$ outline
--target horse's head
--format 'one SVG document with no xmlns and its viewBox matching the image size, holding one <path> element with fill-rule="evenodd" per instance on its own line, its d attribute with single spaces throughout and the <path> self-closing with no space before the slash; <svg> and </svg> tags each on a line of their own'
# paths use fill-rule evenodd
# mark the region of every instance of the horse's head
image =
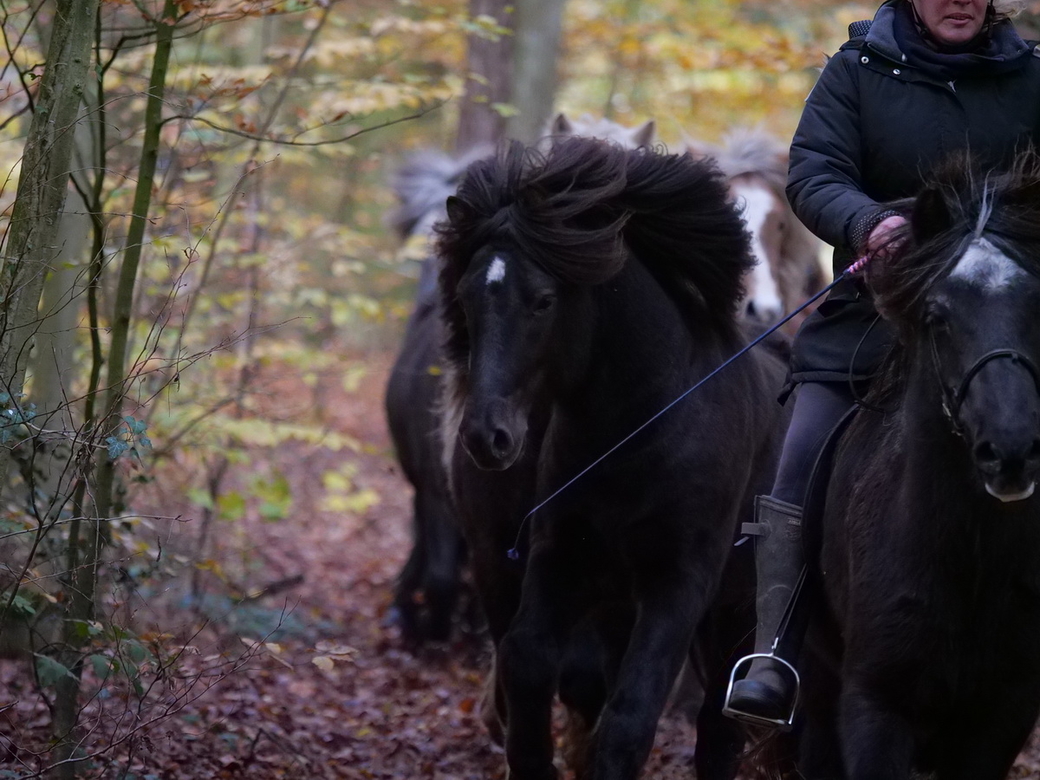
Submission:
<svg viewBox="0 0 1040 780">
<path fill-rule="evenodd" d="M 745 279 L 745 296 L 742 307 L 750 318 L 769 324 L 779 320 L 786 312 L 778 280 L 784 259 L 783 248 L 786 234 L 790 227 L 789 223 L 794 217 L 787 204 L 763 176 L 746 172 L 730 179 L 730 189 L 737 202 L 742 208 L 742 214 L 751 238 L 752 251 L 757 262 Z"/>
<path fill-rule="evenodd" d="M 940 173 L 938 181 L 915 199 L 906 246 L 871 272 L 881 311 L 897 324 L 916 364 L 914 374 L 933 389 L 925 392 L 940 400 L 949 426 L 966 441 L 975 469 L 988 493 L 1006 503 L 1031 497 L 1040 471 L 1040 327 L 1036 324 L 1040 303 L 1040 169 L 1030 157 L 1010 174 L 982 178 L 959 171 Z"/>
<path fill-rule="evenodd" d="M 581 321 L 573 315 L 581 308 L 570 300 L 579 288 L 605 280 L 622 268 L 625 251 L 619 234 L 625 217 L 602 203 L 625 186 L 625 153 L 621 148 L 577 138 L 554 148 L 548 157 L 516 144 L 471 168 L 455 197 L 449 198 L 439 248 L 445 263 L 440 280 L 448 338 L 446 353 L 455 375 L 459 441 L 480 468 L 507 469 L 522 453 L 533 407 L 547 393 L 546 380 L 551 367 L 565 363 L 576 347 L 573 327 L 564 338 L 558 331 L 564 309 L 571 323 Z"/>
<path fill-rule="evenodd" d="M 523 449 L 532 407 L 542 391 L 556 341 L 554 335 L 560 309 L 561 283 L 532 262 L 527 261 L 513 248 L 485 246 L 477 252 L 457 287 L 457 299 L 465 317 L 469 343 L 469 389 L 459 431 L 459 441 L 479 468 L 498 470 L 508 468 L 516 461 Z"/>
<path fill-rule="evenodd" d="M 653 305 L 669 305 L 684 326 L 709 332 L 711 338 L 736 338 L 735 310 L 743 275 L 750 265 L 746 232 L 715 165 L 651 150 L 630 150 L 584 137 L 557 142 L 546 156 L 515 143 L 495 158 L 473 164 L 448 206 L 448 221 L 441 226 L 438 248 L 444 263 L 440 282 L 456 417 L 462 420 L 458 437 L 478 464 L 486 468 L 508 468 L 521 453 L 530 414 L 540 400 L 574 396 L 591 364 L 609 350 L 592 348 L 592 341 L 617 325 L 610 315 L 630 293 L 620 277 L 639 273 L 647 289 L 659 291 Z"/>
<path fill-rule="evenodd" d="M 756 263 L 744 278 L 745 294 L 740 308 L 749 319 L 770 325 L 822 287 L 817 259 L 820 243 L 798 220 L 791 209 L 785 193 L 788 163 L 788 146 L 761 128 L 736 127 L 726 134 L 720 145 L 716 146 L 685 136 L 682 145 L 694 158 L 713 158 L 727 177 L 732 195 L 740 208 L 752 240 L 752 249 Z"/>
</svg>

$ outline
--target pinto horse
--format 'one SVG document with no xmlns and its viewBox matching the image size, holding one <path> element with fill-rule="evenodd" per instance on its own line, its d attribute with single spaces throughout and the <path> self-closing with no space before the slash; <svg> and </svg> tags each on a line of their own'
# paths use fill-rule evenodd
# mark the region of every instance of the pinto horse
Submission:
<svg viewBox="0 0 1040 780">
<path fill-rule="evenodd" d="M 771 353 L 751 353 L 729 367 L 723 380 L 707 383 L 550 500 L 555 491 L 738 350 L 744 343 L 737 312 L 744 275 L 751 263 L 747 234 L 721 174 L 711 162 L 574 138 L 559 141 L 545 156 L 517 145 L 470 167 L 449 207 L 438 245 L 452 407 L 453 477 L 473 475 L 472 464 L 501 480 L 477 496 L 500 543 L 473 555 L 476 566 L 515 572 L 502 586 L 519 591 L 519 607 L 502 607 L 497 660 L 510 776 L 516 780 L 555 778 L 550 721 L 554 694 L 576 707 L 592 731 L 587 772 L 596 780 L 636 778 L 651 749 L 658 719 L 699 628 L 731 650 L 752 627 L 749 620 L 716 634 L 705 623 L 729 560 L 739 517 L 771 480 L 784 419 L 775 399 L 785 368 Z M 699 716 L 697 764 L 700 778 L 733 778 L 743 737 L 717 706 L 728 655 L 704 644 L 697 657 L 708 662 L 709 700 Z M 520 550 L 523 566 L 505 558 L 515 540 L 500 531 L 540 502 Z M 475 492 L 456 485 L 464 500 Z"/>
<path fill-rule="evenodd" d="M 728 179 L 731 192 L 743 209 L 743 215 L 752 239 L 752 249 L 756 259 L 755 266 L 745 279 L 744 312 L 749 319 L 761 325 L 770 325 L 795 309 L 825 286 L 825 277 L 818 258 L 822 244 L 794 215 L 785 193 L 789 151 L 778 139 L 761 129 L 735 128 L 724 136 L 720 146 L 708 145 L 686 138 L 685 148 L 696 156 L 712 156 Z M 808 312 L 791 321 L 788 329 L 792 334 Z"/>
<path fill-rule="evenodd" d="M 803 679 L 807 696 L 799 775 L 811 779 L 906 780 L 915 772 L 932 773 L 940 780 L 1000 780 L 1006 777 L 1040 712 L 1040 496 L 1034 495 L 1040 461 L 1040 165 L 1033 154 L 1020 158 L 1010 173 L 979 174 L 963 159 L 943 168 L 909 205 L 910 227 L 901 246 L 866 267 L 880 312 L 896 327 L 900 341 L 871 395 L 871 410 L 861 410 L 837 448 L 821 529 L 818 558 L 821 599 L 812 621 Z"/>
</svg>

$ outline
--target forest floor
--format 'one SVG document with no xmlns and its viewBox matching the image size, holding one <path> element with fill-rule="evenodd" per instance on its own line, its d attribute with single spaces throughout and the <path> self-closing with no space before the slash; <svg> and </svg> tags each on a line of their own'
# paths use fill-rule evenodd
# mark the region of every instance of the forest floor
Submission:
<svg viewBox="0 0 1040 780">
<path fill-rule="evenodd" d="M 330 371 L 303 388 L 295 371 L 271 369 L 262 378 L 273 415 L 306 415 L 332 433 L 350 437 L 357 446 L 344 449 L 296 442 L 250 453 L 249 468 L 263 473 L 274 464 L 289 479 L 292 511 L 275 523 L 255 511 L 216 532 L 207 564 L 210 601 L 185 602 L 183 583 L 158 592 L 135 591 L 122 605 L 138 626 L 161 625 L 166 645 L 187 648 L 171 663 L 152 669 L 143 696 L 130 690 L 93 696 L 84 713 L 90 731 L 83 745 L 97 752 L 85 776 L 126 780 L 207 780 L 211 778 L 308 778 L 473 780 L 504 777 L 504 756 L 487 737 L 477 712 L 489 653 L 481 639 L 466 635 L 453 644 L 411 651 L 386 620 L 394 579 L 409 549 L 410 490 L 394 465 L 382 411 L 382 392 L 392 356 L 376 352 L 356 357 L 366 368 L 357 385 L 346 390 L 341 376 Z M 45 765 L 50 713 L 23 660 L 0 660 L 0 778 L 34 777 Z M 198 534 L 198 509 L 186 497 L 187 472 L 168 465 L 145 497 L 156 515 L 175 518 L 164 531 L 167 549 L 190 548 L 186 539 Z M 662 780 L 691 777 L 695 733 L 681 713 L 664 717 L 644 777 Z M 348 510 L 327 500 L 329 491 L 343 487 L 321 477 L 330 473 L 349 473 L 353 496 L 369 496 Z M 1034 740 L 1015 766 L 1014 778 L 1040 778 L 1040 745 Z M 84 688 L 92 691 L 92 672 L 88 667 Z"/>
</svg>

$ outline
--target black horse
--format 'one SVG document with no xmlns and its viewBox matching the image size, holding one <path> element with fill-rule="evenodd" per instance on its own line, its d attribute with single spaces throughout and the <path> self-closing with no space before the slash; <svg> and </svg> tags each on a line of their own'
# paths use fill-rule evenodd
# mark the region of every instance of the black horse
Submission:
<svg viewBox="0 0 1040 780">
<path fill-rule="evenodd" d="M 401 469 L 414 489 L 412 528 L 413 541 L 410 553 L 397 579 L 392 610 L 406 640 L 416 644 L 450 639 L 455 609 L 464 584 L 460 573 L 466 559 L 466 548 L 449 492 L 437 406 L 441 394 L 443 363 L 440 353 L 442 330 L 437 292 L 438 260 L 432 256 L 423 259 L 414 308 L 407 323 L 404 339 L 389 377 L 384 399 L 387 423 Z M 435 222 L 444 218 L 445 198 L 454 193 L 463 171 L 470 162 L 491 152 L 483 147 L 460 157 L 427 150 L 413 155 L 395 174 L 392 185 L 400 203 L 389 220 L 401 238 L 429 237 Z"/>
<path fill-rule="evenodd" d="M 438 406 L 441 395 L 443 361 L 440 354 L 443 335 L 437 297 L 438 258 L 429 256 L 423 259 L 414 308 L 407 323 L 405 335 L 388 381 L 384 401 L 386 416 L 397 459 L 414 490 L 411 551 L 396 580 L 391 620 L 399 624 L 404 638 L 413 644 L 450 639 L 456 603 L 466 589 L 463 569 L 468 553 L 444 465 Z M 435 223 L 445 218 L 445 200 L 455 192 L 462 175 L 469 163 L 492 154 L 492 148 L 480 145 L 463 154 L 450 155 L 434 150 L 423 150 L 411 155 L 395 173 L 391 184 L 399 203 L 388 220 L 403 241 L 431 236 Z M 569 120 L 561 113 L 548 130 L 547 145 L 573 135 L 598 138 L 630 149 L 653 142 L 653 121 L 632 129 L 607 120 Z M 465 517 L 483 516 L 483 510 L 467 498 L 487 492 L 485 488 L 461 491 L 466 505 L 461 508 Z M 510 473 L 508 490 L 527 482 L 515 478 L 519 468 Z M 492 615 L 492 638 L 500 638 L 497 615 Z M 483 475 L 469 475 L 468 481 L 485 482 Z M 487 534 L 477 533 L 477 546 L 482 546 Z M 466 482 L 465 474 L 456 478 Z"/>
<path fill-rule="evenodd" d="M 871 397 L 877 411 L 860 411 L 839 446 L 827 498 L 818 561 L 824 596 L 813 619 L 810 648 L 816 653 L 803 664 L 807 702 L 800 760 L 802 776 L 812 779 L 907 780 L 914 770 L 934 774 L 941 780 L 998 780 L 1006 777 L 1040 712 L 1040 497 L 1033 495 L 1040 465 L 1040 172 L 1035 156 L 1021 158 L 1011 174 L 974 174 L 965 160 L 944 168 L 909 206 L 911 230 L 895 257 L 873 259 L 867 273 L 881 312 L 899 329 L 900 341 Z"/>
<path fill-rule="evenodd" d="M 730 356 L 745 343 L 736 316 L 743 274 L 751 264 L 747 235 L 722 176 L 711 162 L 642 150 L 630 151 L 583 138 L 561 141 L 544 157 L 514 144 L 495 158 L 471 165 L 449 207 L 437 249 L 444 262 L 441 280 L 457 441 L 452 459 L 456 493 L 478 506 L 499 546 L 473 552 L 479 587 L 500 590 L 499 682 L 508 714 L 506 748 L 511 778 L 555 778 L 549 713 L 556 688 L 595 729 L 591 736 L 590 771 L 595 780 L 636 777 L 651 749 L 659 715 L 698 630 L 717 644 L 699 646 L 708 674 L 709 702 L 700 714 L 697 762 L 700 778 L 733 777 L 743 736 L 719 714 L 718 699 L 729 652 L 750 629 L 751 619 L 715 626 L 705 621 L 730 557 L 738 517 L 770 482 L 784 419 L 774 399 L 785 369 L 770 353 L 751 353 L 619 448 L 531 516 L 529 541 L 520 546 L 526 569 L 505 559 L 523 515 Z M 489 478 L 480 481 L 470 465 L 475 462 Z"/>
</svg>

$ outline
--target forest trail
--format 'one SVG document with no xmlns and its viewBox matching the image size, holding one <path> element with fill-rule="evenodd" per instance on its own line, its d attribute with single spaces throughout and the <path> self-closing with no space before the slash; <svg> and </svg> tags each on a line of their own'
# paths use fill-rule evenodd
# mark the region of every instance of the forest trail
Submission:
<svg viewBox="0 0 1040 780">
<path fill-rule="evenodd" d="M 466 636 L 453 644 L 411 653 L 385 621 L 395 576 L 409 548 L 410 490 L 393 461 L 382 409 L 382 393 L 393 355 L 380 352 L 350 357 L 355 380 L 346 384 L 340 368 L 301 384 L 299 371 L 269 367 L 258 381 L 271 421 L 303 419 L 355 444 L 342 449 L 297 441 L 248 453 L 253 472 L 282 474 L 291 486 L 292 510 L 276 523 L 253 511 L 219 531 L 231 539 L 215 547 L 209 602 L 200 608 L 211 620 L 199 635 L 187 636 L 195 616 L 171 596 L 177 586 L 147 597 L 139 591 L 133 613 L 140 624 L 152 615 L 160 625 L 180 625 L 190 647 L 172 678 L 161 681 L 143 716 L 169 715 L 139 729 L 95 761 L 87 777 L 176 780 L 299 778 L 486 780 L 504 777 L 504 755 L 488 740 L 477 711 L 489 651 L 481 640 Z M 0 767 L 15 773 L 40 767 L 50 719 L 21 662 L 0 660 Z M 691 777 L 695 734 L 682 715 L 665 716 L 643 777 L 668 780 Z M 188 550 L 198 515 L 164 465 L 163 489 L 148 496 L 156 515 L 178 517 L 180 541 L 172 535 L 167 546 Z M 98 729 L 87 742 L 94 750 L 111 745 L 113 733 L 127 734 L 126 722 L 112 716 L 137 703 L 130 695 L 91 702 Z M 1014 778 L 1040 778 L 1040 748 L 1035 740 L 1016 766 Z M 206 672 L 243 653 L 243 640 L 266 640 L 233 675 Z M 249 596 L 273 584 L 282 591 L 259 597 Z M 327 478 L 339 473 L 346 481 Z"/>
</svg>

